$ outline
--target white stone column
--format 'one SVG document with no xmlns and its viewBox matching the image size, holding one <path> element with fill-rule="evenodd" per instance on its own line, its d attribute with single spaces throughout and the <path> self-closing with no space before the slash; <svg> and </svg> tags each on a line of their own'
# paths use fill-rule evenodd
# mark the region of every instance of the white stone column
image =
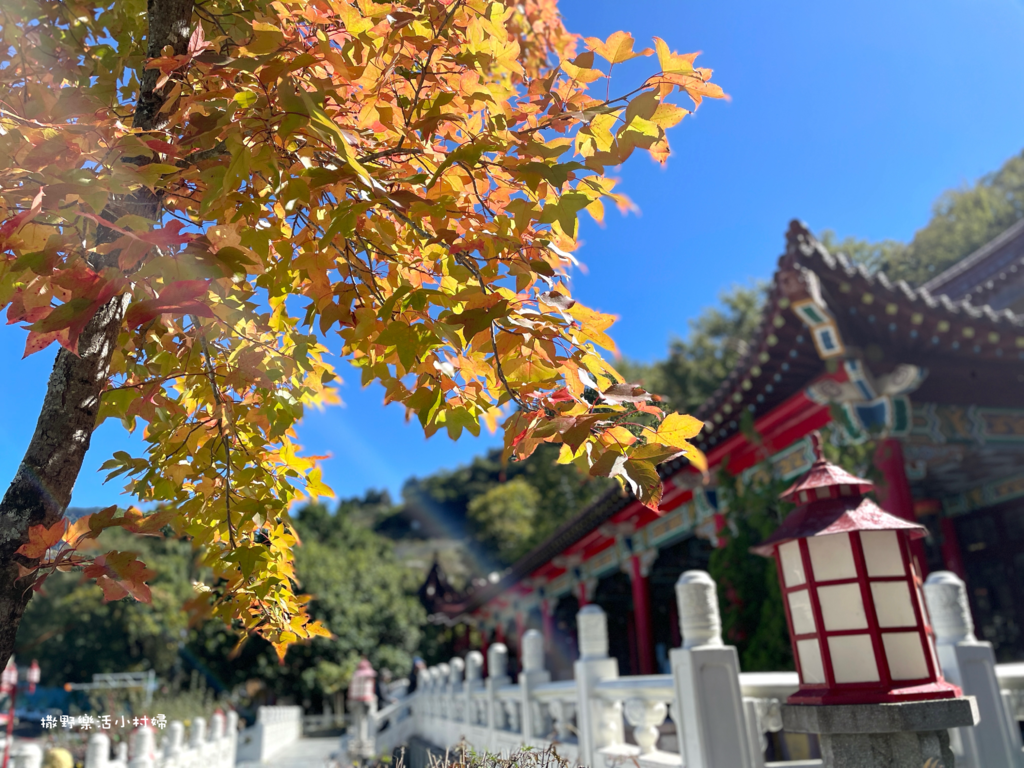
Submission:
<svg viewBox="0 0 1024 768">
<path fill-rule="evenodd" d="M 185 728 L 183 723 L 178 720 L 172 720 L 168 726 L 168 732 L 163 741 L 163 750 L 165 762 L 169 765 L 174 766 L 178 765 L 184 750 L 185 740 Z"/>
<path fill-rule="evenodd" d="M 449 720 L 452 718 L 451 708 L 449 698 L 450 689 L 451 667 L 446 663 L 441 662 L 437 667 L 436 689 L 439 705 L 439 714 L 442 719 Z"/>
<path fill-rule="evenodd" d="M 86 750 L 84 768 L 106 768 L 110 760 L 110 740 L 108 736 L 101 731 L 96 731 L 89 737 Z"/>
<path fill-rule="evenodd" d="M 226 768 L 233 768 L 236 762 L 237 746 L 239 731 L 238 725 L 239 721 L 238 713 L 234 710 L 229 710 L 226 717 L 226 731 L 227 747 L 225 761 Z"/>
<path fill-rule="evenodd" d="M 147 725 L 136 727 L 130 737 L 130 745 L 131 757 L 128 768 L 154 768 L 156 761 L 156 746 L 154 729 Z"/>
<path fill-rule="evenodd" d="M 620 677 L 617 659 L 609 657 L 607 618 L 603 610 L 597 604 L 589 604 L 581 609 L 577 616 L 578 643 L 580 658 L 574 665 L 577 695 L 577 724 L 579 735 L 579 763 L 584 766 L 597 766 L 596 757 L 602 748 L 624 742 L 624 731 L 620 704 L 612 704 L 599 699 L 595 694 L 596 683 Z"/>
<path fill-rule="evenodd" d="M 508 674 L 508 650 L 506 645 L 502 643 L 492 643 L 488 649 L 488 676 L 485 682 L 486 689 L 488 741 L 488 749 L 493 749 L 496 742 L 496 733 L 505 728 L 505 721 L 503 708 L 497 694 L 500 688 L 511 683 Z"/>
<path fill-rule="evenodd" d="M 744 715 L 744 705 L 739 683 L 740 668 L 736 648 L 722 644 L 721 624 L 715 583 L 707 572 L 694 570 L 683 572 L 675 586 L 683 643 L 683 648 L 673 649 L 670 655 L 677 705 L 672 709 L 680 739 L 680 750 L 686 768 L 753 768 L 763 763 L 760 753 L 753 755 Z"/>
<path fill-rule="evenodd" d="M 463 691 L 463 677 L 466 665 L 462 657 L 454 657 L 450 660 L 449 695 L 449 719 L 454 722 L 465 721 L 465 717 L 462 706 L 464 702 Z"/>
<path fill-rule="evenodd" d="M 544 725 L 542 714 L 534 705 L 533 690 L 539 685 L 550 682 L 550 673 L 544 669 L 545 654 L 544 649 L 544 637 L 537 629 L 531 629 L 524 632 L 522 645 L 521 670 L 518 680 L 521 690 L 522 734 L 524 742 L 528 744 L 540 735 Z"/>
<path fill-rule="evenodd" d="M 210 762 L 213 768 L 221 768 L 225 763 L 225 754 L 226 750 L 225 735 L 226 720 L 222 711 L 218 710 L 211 716 L 210 738 Z"/>
<path fill-rule="evenodd" d="M 965 696 L 976 697 L 980 720 L 979 724 L 951 730 L 951 746 L 956 757 L 958 768 L 987 768 L 991 766 L 1024 767 L 1024 756 L 1020 731 L 1012 715 L 1005 707 L 996 675 L 996 661 L 991 643 L 978 641 L 975 634 L 964 582 L 951 571 L 939 571 L 929 575 L 924 584 L 925 599 L 935 634 L 939 660 L 945 679 L 961 688 Z"/>
<path fill-rule="evenodd" d="M 465 723 L 469 726 L 485 725 L 481 721 L 474 697 L 474 693 L 483 687 L 482 673 L 483 663 L 483 655 L 480 651 L 474 650 L 468 652 L 465 659 L 465 676 L 464 691 L 465 699 L 463 711 Z"/>
<path fill-rule="evenodd" d="M 43 751 L 39 744 L 23 741 L 19 741 L 11 744 L 9 757 L 11 768 L 41 768 L 43 761 Z"/>
</svg>

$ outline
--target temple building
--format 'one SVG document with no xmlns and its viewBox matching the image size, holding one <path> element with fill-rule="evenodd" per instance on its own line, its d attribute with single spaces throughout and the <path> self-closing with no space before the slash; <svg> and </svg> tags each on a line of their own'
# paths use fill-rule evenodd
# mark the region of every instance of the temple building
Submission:
<svg viewBox="0 0 1024 768">
<path fill-rule="evenodd" d="M 810 433 L 825 428 L 836 441 L 876 440 L 875 466 L 882 478 L 877 499 L 890 514 L 925 524 L 930 533 L 914 553 L 922 577 L 932 570 L 951 570 L 966 580 L 979 638 L 993 642 L 999 661 L 1024 661 L 1024 589 L 1024 220 L 918 289 L 870 272 L 825 249 L 800 222 L 793 222 L 766 299 L 762 321 L 745 357 L 695 415 L 707 424 L 697 441 L 712 467 L 707 482 L 682 458 L 659 467 L 666 492 L 658 514 L 616 487 L 571 519 L 495 581 L 462 595 L 454 592 L 435 569 L 420 595 L 437 621 L 475 626 L 487 642 L 505 642 L 515 659 L 525 629 L 542 629 L 548 644 L 548 666 L 556 678 L 571 677 L 576 614 L 585 603 L 598 603 L 607 612 L 612 655 L 618 658 L 622 674 L 647 674 L 666 670 L 668 650 L 680 644 L 673 585 L 683 571 L 705 567 L 726 523 L 727 497 L 716 489 L 716 475 L 723 466 L 743 485 L 768 476 L 782 480 L 798 477 L 814 462 Z"/>
</svg>

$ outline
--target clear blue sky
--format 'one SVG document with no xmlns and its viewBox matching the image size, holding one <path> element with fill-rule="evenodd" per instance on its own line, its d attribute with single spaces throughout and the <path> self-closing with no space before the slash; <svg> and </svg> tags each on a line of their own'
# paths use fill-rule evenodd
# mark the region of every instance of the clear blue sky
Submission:
<svg viewBox="0 0 1024 768">
<path fill-rule="evenodd" d="M 932 201 L 943 189 L 970 183 L 1024 148 L 1024 0 L 868 0 L 854 4 L 814 1 L 560 0 L 569 28 L 591 37 L 628 29 L 645 46 L 657 34 L 681 52 L 703 50 L 699 63 L 715 70 L 715 79 L 734 97 L 731 103 L 708 102 L 670 134 L 675 153 L 664 170 L 640 154 L 621 170 L 622 188 L 642 208 L 640 217 L 609 214 L 605 228 L 584 224 L 582 256 L 589 271 L 574 278 L 577 299 L 621 317 L 613 332 L 624 355 L 648 361 L 663 356 L 670 337 L 686 333 L 687 322 L 729 285 L 771 276 L 789 219 L 802 218 L 815 232 L 829 227 L 841 235 L 907 240 L 927 221 Z M 405 478 L 464 463 L 501 439 L 497 436 L 451 442 L 442 432 L 427 442 L 415 421 L 406 425 L 401 408 L 382 408 L 380 389 L 359 389 L 357 375 L 342 366 L 346 407 L 308 414 L 299 434 L 307 450 L 334 455 L 325 465 L 325 478 L 341 496 L 358 495 L 368 488 L 387 488 L 397 495 Z M 0 420 L 0 485 L 11 478 L 32 432 L 53 356 L 50 350 L 21 362 L 24 332 L 11 326 L 0 328 L 0 363 L 6 371 Z M 97 468 L 115 449 L 138 450 L 140 443 L 110 423 L 98 430 L 72 500 L 79 507 L 123 502 L 117 482 L 103 486 Z M 615 83 L 624 86 L 651 71 L 652 59 L 616 69 Z"/>
</svg>

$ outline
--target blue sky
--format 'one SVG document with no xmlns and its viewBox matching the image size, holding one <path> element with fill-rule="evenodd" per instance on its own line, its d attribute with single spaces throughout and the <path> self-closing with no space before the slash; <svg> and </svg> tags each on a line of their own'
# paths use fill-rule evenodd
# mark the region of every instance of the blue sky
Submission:
<svg viewBox="0 0 1024 768">
<path fill-rule="evenodd" d="M 563 13 L 572 31 L 603 37 L 618 29 L 630 30 L 643 46 L 656 34 L 680 52 L 703 50 L 699 64 L 715 69 L 715 79 L 732 95 L 731 103 L 707 102 L 669 135 L 675 152 L 664 169 L 638 153 L 619 173 L 623 190 L 641 207 L 640 216 L 608 215 L 605 228 L 584 222 L 582 257 L 588 271 L 574 277 L 575 296 L 595 308 L 621 316 L 613 333 L 624 355 L 650 361 L 663 355 L 670 337 L 686 333 L 687 320 L 715 301 L 722 288 L 771 276 L 789 219 L 802 218 L 815 231 L 831 228 L 841 235 L 908 240 L 928 219 L 932 202 L 945 189 L 973 182 L 1024 147 L 1024 0 L 866 0 L 848 4 L 816 1 L 560 0 Z M 344 407 L 309 413 L 299 432 L 302 444 L 311 452 L 333 454 L 325 464 L 324 478 L 342 496 L 358 495 L 368 488 L 387 488 L 397 495 L 405 478 L 463 464 L 501 439 L 497 435 L 451 442 L 443 432 L 426 441 L 416 421 L 406 425 L 401 408 L 382 408 L 379 388 L 360 389 L 357 374 L 342 364 Z M 12 477 L 34 427 L 53 356 L 51 349 L 21 361 L 25 334 L 15 326 L 0 326 L 0 365 L 7 371 L 0 410 L 0 484 Z M 98 430 L 74 492 L 74 506 L 126 503 L 117 481 L 103 486 L 97 467 L 115 450 L 138 450 L 141 443 L 110 422 Z M 613 90 L 637 82 L 654 69 L 651 59 L 616 68 Z"/>
</svg>

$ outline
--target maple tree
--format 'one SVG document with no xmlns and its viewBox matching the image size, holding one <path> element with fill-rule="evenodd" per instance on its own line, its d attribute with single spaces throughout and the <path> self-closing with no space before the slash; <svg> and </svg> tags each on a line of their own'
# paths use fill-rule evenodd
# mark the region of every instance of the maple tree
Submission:
<svg viewBox="0 0 1024 768">
<path fill-rule="evenodd" d="M 146 532 L 165 525 L 191 539 L 214 578 L 196 589 L 194 616 L 219 616 L 245 634 L 262 634 L 283 653 L 289 643 L 325 633 L 296 596 L 291 550 L 298 542 L 287 511 L 297 499 L 328 494 L 316 457 L 302 455 L 293 429 L 307 407 L 337 400 L 328 350 L 341 354 L 419 419 L 428 436 L 444 428 L 452 438 L 503 422 L 507 456 L 523 459 L 544 442 L 562 443 L 561 460 L 620 480 L 653 507 L 662 493 L 655 464 L 681 452 L 701 468 L 704 457 L 688 442 L 703 425 L 692 417 L 664 413 L 649 393 L 622 380 L 598 349 L 615 350 L 607 331 L 614 319 L 571 300 L 567 280 L 583 210 L 600 221 L 606 203 L 629 207 L 606 172 L 642 149 L 662 163 L 670 154 L 665 132 L 689 113 L 670 99 L 724 96 L 707 71 L 654 38 L 658 67 L 649 78 L 616 96 L 610 83 L 615 64 L 653 54 L 624 33 L 583 40 L 565 30 L 553 0 L 202 0 L 130 0 L 106 5 L 79 0 L 8 0 L 0 10 L 0 307 L 27 331 L 26 356 L 57 342 L 59 348 L 35 433 L 0 507 L 0 666 L 9 654 L 19 619 L 34 587 L 53 569 L 81 567 L 113 597 L 146 598 L 147 568 L 130 554 L 90 557 L 77 544 L 110 524 Z M 105 465 L 136 497 L 161 509 L 155 516 L 109 511 L 72 527 L 61 520 L 94 427 L 109 417 L 144 431 L 145 456 L 117 452 Z"/>
</svg>

